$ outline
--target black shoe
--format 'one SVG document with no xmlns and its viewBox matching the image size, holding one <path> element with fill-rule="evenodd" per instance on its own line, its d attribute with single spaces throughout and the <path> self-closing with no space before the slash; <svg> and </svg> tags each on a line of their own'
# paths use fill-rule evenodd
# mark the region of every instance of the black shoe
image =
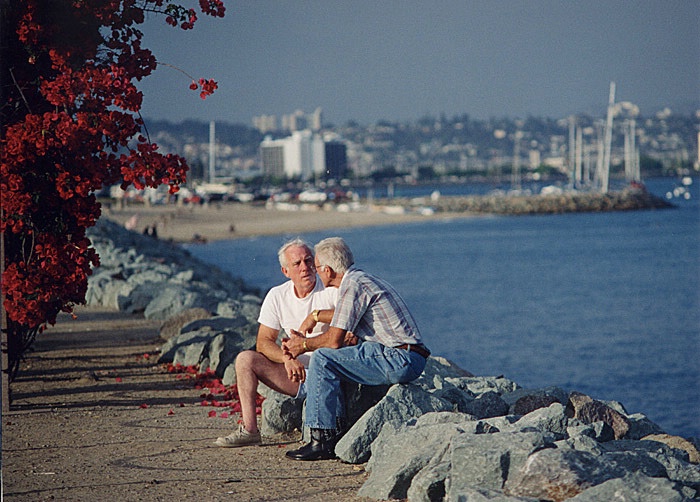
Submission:
<svg viewBox="0 0 700 502">
<path fill-rule="evenodd" d="M 308 461 L 333 459 L 337 458 L 334 451 L 336 440 L 336 436 L 335 431 L 322 429 L 311 429 L 311 441 L 304 446 L 296 450 L 291 450 L 286 452 L 286 456 L 291 459 Z"/>
</svg>

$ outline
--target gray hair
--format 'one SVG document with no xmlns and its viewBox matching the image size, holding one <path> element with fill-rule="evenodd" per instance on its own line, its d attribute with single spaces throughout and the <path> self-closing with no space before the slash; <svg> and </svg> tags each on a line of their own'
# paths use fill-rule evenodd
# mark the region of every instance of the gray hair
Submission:
<svg viewBox="0 0 700 502">
<path fill-rule="evenodd" d="M 311 246 L 306 242 L 300 238 L 295 238 L 283 244 L 278 251 L 278 257 L 280 265 L 284 268 L 287 268 L 286 252 L 289 248 L 294 247 L 303 247 L 312 252 Z"/>
<path fill-rule="evenodd" d="M 315 245 L 315 251 L 318 262 L 320 266 L 328 266 L 337 273 L 344 274 L 354 263 L 354 258 L 352 252 L 349 247 L 341 237 L 331 237 L 323 240 Z"/>
</svg>

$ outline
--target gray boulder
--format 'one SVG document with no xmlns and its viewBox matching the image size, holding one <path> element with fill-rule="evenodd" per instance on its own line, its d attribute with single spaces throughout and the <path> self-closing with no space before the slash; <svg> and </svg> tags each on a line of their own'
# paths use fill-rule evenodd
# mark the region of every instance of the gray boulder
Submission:
<svg viewBox="0 0 700 502">
<path fill-rule="evenodd" d="M 302 411 L 304 402 L 304 398 L 297 398 L 285 395 L 269 389 L 262 404 L 261 430 L 261 434 L 271 436 L 280 433 L 287 433 L 302 429 Z"/>
<path fill-rule="evenodd" d="M 449 496 L 449 500 L 457 500 L 463 488 L 484 488 L 492 490 L 503 490 L 505 482 L 524 466 L 530 455 L 540 450 L 554 447 L 541 432 L 532 432 L 515 433 L 507 432 L 499 432 L 492 434 L 464 434 L 453 437 L 451 443 L 451 466 Z M 523 493 L 509 493 L 516 495 L 527 495 Z"/>
<path fill-rule="evenodd" d="M 504 492 L 511 495 L 531 497 L 558 502 L 571 498 L 591 487 L 613 478 L 622 476 L 624 472 L 612 464 L 607 462 L 601 457 L 587 452 L 551 448 L 533 452 L 512 476 L 508 477 L 504 487 Z"/>
<path fill-rule="evenodd" d="M 335 451 L 339 458 L 348 463 L 361 463 L 367 461 L 371 453 L 370 448 L 372 443 L 379 433 L 383 425 L 387 423 L 398 424 L 406 423 L 411 419 L 432 411 L 452 411 L 451 403 L 435 397 L 418 386 L 413 384 L 402 385 L 398 384 L 391 387 L 382 400 L 366 412 L 338 442 Z"/>
<path fill-rule="evenodd" d="M 432 467 L 418 480 L 423 484 L 424 493 L 431 491 L 444 494 L 444 478 L 434 469 L 439 465 L 446 474 L 448 464 L 442 460 L 449 447 L 450 438 L 463 432 L 456 423 L 442 423 L 419 426 L 396 426 L 388 422 L 372 444 L 372 455 L 365 469 L 371 474 L 359 491 L 358 495 L 381 499 L 404 499 L 417 473 L 433 461 Z"/>
<path fill-rule="evenodd" d="M 474 395 L 484 394 L 488 392 L 493 392 L 501 396 L 513 392 L 521 387 L 515 382 L 502 376 L 483 376 L 481 377 L 445 377 L 446 381 L 463 390 L 467 390 Z"/>
<path fill-rule="evenodd" d="M 166 363 L 181 364 L 185 366 L 200 365 L 200 372 L 210 367 L 220 378 L 225 375 L 229 367 L 233 366 L 236 356 L 243 350 L 247 350 L 255 346 L 255 337 L 246 319 L 241 316 L 236 318 L 215 318 L 196 320 L 182 327 L 181 334 L 170 339 L 162 346 L 159 362 Z M 224 382 L 225 386 L 232 384 Z"/>
<path fill-rule="evenodd" d="M 174 283 L 159 284 L 151 284 L 150 288 L 154 294 L 153 298 L 144 309 L 144 316 L 148 319 L 164 320 L 187 309 L 199 307 L 210 311 L 214 311 L 220 299 L 220 295 L 213 292 L 207 292 L 189 285 Z"/>
<path fill-rule="evenodd" d="M 567 424 L 567 433 L 570 438 L 575 438 L 579 436 L 586 436 L 591 438 L 598 442 L 605 442 L 614 440 L 614 431 L 608 424 L 602 421 L 595 422 L 588 424 L 583 424 L 575 419 L 570 419 Z"/>
<path fill-rule="evenodd" d="M 206 309 L 200 308 L 191 308 L 176 314 L 165 320 L 161 326 L 159 334 L 162 339 L 167 340 L 180 334 L 183 326 L 195 320 L 212 318 L 212 313 Z"/>
<path fill-rule="evenodd" d="M 537 408 L 549 406 L 555 402 L 558 402 L 565 405 L 568 401 L 569 393 L 560 388 L 553 385 L 548 387 L 532 389 L 524 388 L 518 388 L 514 391 L 503 394 L 502 397 L 505 402 L 509 404 L 510 408 L 509 413 L 511 414 L 524 415 Z M 515 409 L 517 403 L 518 410 Z"/>
<path fill-rule="evenodd" d="M 577 419 L 582 423 L 587 424 L 602 421 L 608 424 L 613 430 L 615 439 L 619 439 L 625 437 L 630 429 L 630 421 L 622 412 L 601 401 L 595 400 L 584 394 L 576 392 L 571 392 L 567 406 L 567 416 Z"/>
<path fill-rule="evenodd" d="M 622 477 L 611 479 L 592 487 L 569 499 L 572 502 L 628 501 L 641 502 L 680 502 L 687 501 L 690 497 L 684 496 L 682 487 L 667 479 L 650 477 L 636 472 L 631 472 Z"/>
<path fill-rule="evenodd" d="M 534 430 L 542 432 L 547 432 L 556 435 L 558 439 L 562 439 L 567 436 L 567 424 L 568 420 L 565 413 L 565 409 L 563 405 L 559 403 L 554 403 L 545 408 L 537 408 L 533 411 L 521 417 L 513 426 L 522 430 Z"/>
<path fill-rule="evenodd" d="M 643 414 L 637 413 L 638 414 L 626 415 L 629 426 L 628 432 L 625 436 L 626 439 L 641 439 L 646 436 L 654 434 L 654 435 L 663 434 L 664 432 L 659 426 L 650 420 Z"/>
<path fill-rule="evenodd" d="M 464 412 L 478 418 L 486 418 L 507 415 L 509 407 L 501 398 L 499 394 L 493 391 L 486 391 L 464 405 L 463 408 Z"/>
</svg>

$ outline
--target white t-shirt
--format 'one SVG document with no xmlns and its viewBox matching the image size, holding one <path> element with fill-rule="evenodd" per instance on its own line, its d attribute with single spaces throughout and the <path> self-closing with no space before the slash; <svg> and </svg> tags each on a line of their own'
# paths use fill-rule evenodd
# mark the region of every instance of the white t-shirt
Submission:
<svg viewBox="0 0 700 502">
<path fill-rule="evenodd" d="M 304 298 L 298 298 L 294 291 L 294 286 L 291 280 L 270 289 L 263 301 L 258 319 L 259 323 L 275 330 L 283 330 L 288 337 L 290 330 L 298 330 L 305 318 L 314 310 L 321 310 L 334 309 L 338 299 L 338 288 L 332 287 L 324 288 L 322 281 L 317 279 L 314 290 Z M 318 322 L 311 333 L 307 334 L 307 338 L 320 335 L 328 330 L 329 324 Z M 310 353 L 304 353 L 296 359 L 307 367 L 310 359 Z"/>
</svg>

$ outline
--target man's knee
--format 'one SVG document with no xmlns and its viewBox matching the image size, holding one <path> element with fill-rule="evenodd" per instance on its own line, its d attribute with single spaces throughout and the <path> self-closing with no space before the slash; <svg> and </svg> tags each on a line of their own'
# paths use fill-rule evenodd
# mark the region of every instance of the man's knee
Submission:
<svg viewBox="0 0 700 502">
<path fill-rule="evenodd" d="M 235 368 L 237 373 L 240 371 L 250 371 L 254 367 L 254 363 L 256 359 L 260 354 L 258 352 L 251 350 L 244 350 L 237 355 L 235 361 Z"/>
<path fill-rule="evenodd" d="M 313 351 L 311 355 L 309 366 L 315 365 L 319 365 L 323 366 L 329 359 L 329 355 L 332 355 L 333 351 L 338 350 L 326 347 L 322 347 Z"/>
</svg>

